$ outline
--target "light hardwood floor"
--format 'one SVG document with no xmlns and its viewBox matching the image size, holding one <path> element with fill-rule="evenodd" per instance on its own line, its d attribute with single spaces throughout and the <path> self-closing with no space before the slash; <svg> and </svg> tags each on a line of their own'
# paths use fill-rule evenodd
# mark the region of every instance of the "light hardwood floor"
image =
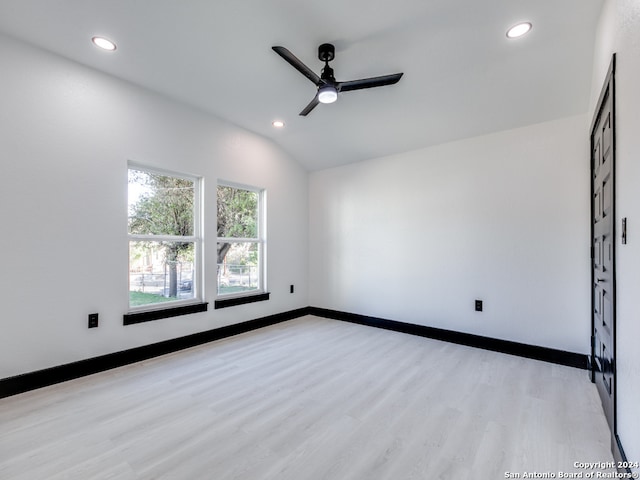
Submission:
<svg viewBox="0 0 640 480">
<path fill-rule="evenodd" d="M 333 480 L 422 479 L 489 480 L 506 478 L 505 474 L 581 472 L 573 462 L 612 461 L 607 426 L 596 391 L 585 371 L 348 323 L 308 316 L 162 357 L 0 400 L 0 478 L 13 480 L 98 479 L 170 479 Z"/>
</svg>

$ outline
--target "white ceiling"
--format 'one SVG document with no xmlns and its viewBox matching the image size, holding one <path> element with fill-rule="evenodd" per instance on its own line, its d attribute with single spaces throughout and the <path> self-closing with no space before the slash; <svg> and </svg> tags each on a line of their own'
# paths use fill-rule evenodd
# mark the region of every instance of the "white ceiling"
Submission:
<svg viewBox="0 0 640 480">
<path fill-rule="evenodd" d="M 202 109 L 275 141 L 310 171 L 586 112 L 588 105 L 594 35 L 602 0 L 226 0 L 1 0 L 0 5 L 0 31 L 82 63 Z M 323 65 L 317 58 L 317 46 L 326 42 L 336 45 L 336 58 L 331 64 L 339 81 L 401 72 L 405 74 L 397 85 L 343 93 L 335 104 L 318 106 L 307 118 L 297 115 L 315 95 L 315 86 L 270 49 L 274 45 L 283 45 L 319 74 Z M 533 22 L 532 32 L 518 40 L 507 40 L 506 28 L 522 20 Z M 115 53 L 100 52 L 89 40 L 96 34 L 112 38 L 119 45 Z M 286 123 L 285 129 L 275 130 L 270 122 L 279 118 Z"/>
</svg>

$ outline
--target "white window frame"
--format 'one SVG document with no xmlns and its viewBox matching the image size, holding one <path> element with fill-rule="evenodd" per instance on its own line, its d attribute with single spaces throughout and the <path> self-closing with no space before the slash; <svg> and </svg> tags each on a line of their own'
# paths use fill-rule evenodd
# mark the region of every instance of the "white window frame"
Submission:
<svg viewBox="0 0 640 480">
<path fill-rule="evenodd" d="M 164 169 L 129 161 L 127 168 L 127 176 L 130 169 L 193 181 L 194 188 L 193 235 L 189 236 L 160 235 L 146 234 L 133 234 L 127 231 L 127 252 L 132 241 L 146 241 L 159 242 L 163 241 L 174 242 L 192 242 L 194 246 L 194 252 L 193 297 L 186 299 L 180 299 L 132 307 L 128 299 L 128 311 L 131 313 L 169 309 L 182 306 L 202 303 L 204 290 L 202 224 L 202 205 L 203 177 Z M 130 260 L 128 252 L 127 294 L 130 292 Z M 127 210 L 127 219 L 129 213 Z"/>
<path fill-rule="evenodd" d="M 221 300 L 249 297 L 267 293 L 266 270 L 267 266 L 266 229 L 266 189 L 259 187 L 222 180 L 218 179 L 216 187 L 221 186 L 250 191 L 256 193 L 258 197 L 258 214 L 257 238 L 216 237 L 216 249 L 219 242 L 240 243 L 256 243 L 258 246 L 258 288 L 250 291 L 221 294 L 219 292 L 218 277 L 217 273 L 218 267 L 216 258 L 216 299 Z M 217 223 L 217 205 L 216 207 L 216 225 Z"/>
</svg>

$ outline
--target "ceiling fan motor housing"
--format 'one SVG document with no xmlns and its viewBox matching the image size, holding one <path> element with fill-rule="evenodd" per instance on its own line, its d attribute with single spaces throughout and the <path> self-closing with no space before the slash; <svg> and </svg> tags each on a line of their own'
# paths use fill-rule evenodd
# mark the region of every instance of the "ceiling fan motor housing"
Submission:
<svg viewBox="0 0 640 480">
<path fill-rule="evenodd" d="M 322 70 L 321 75 L 321 79 L 326 83 L 331 84 L 335 84 L 336 82 L 333 69 L 327 64 Z"/>
</svg>

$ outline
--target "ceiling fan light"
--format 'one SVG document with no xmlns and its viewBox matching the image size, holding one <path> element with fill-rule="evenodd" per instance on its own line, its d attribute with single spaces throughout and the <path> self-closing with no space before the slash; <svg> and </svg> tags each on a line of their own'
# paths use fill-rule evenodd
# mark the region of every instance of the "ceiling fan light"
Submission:
<svg viewBox="0 0 640 480">
<path fill-rule="evenodd" d="M 332 103 L 336 101 L 338 96 L 337 90 L 334 86 L 330 85 L 325 85 L 320 87 L 318 93 L 318 101 L 321 103 Z"/>
</svg>

